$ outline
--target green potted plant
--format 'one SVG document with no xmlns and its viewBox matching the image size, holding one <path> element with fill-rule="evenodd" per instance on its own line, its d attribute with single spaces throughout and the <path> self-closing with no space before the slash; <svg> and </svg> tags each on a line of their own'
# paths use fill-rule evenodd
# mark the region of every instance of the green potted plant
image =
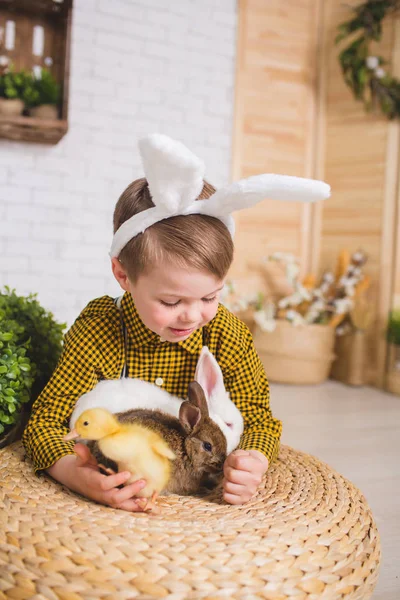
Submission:
<svg viewBox="0 0 400 600">
<path fill-rule="evenodd" d="M 400 309 L 394 309 L 389 316 L 387 330 L 386 334 L 388 342 L 396 346 L 400 347 Z"/>
<path fill-rule="evenodd" d="M 24 404 L 29 402 L 32 383 L 32 364 L 26 355 L 28 343 L 18 344 L 18 338 L 22 330 L 21 326 L 15 321 L 8 319 L 4 310 L 0 310 L 0 447 L 12 442 L 15 438 L 17 433 L 21 411 Z"/>
<path fill-rule="evenodd" d="M 7 72 L 0 75 L 0 115 L 5 116 L 17 116 L 22 114 L 24 107 L 24 95 L 27 84 L 29 81 L 30 75 L 24 71 L 15 72 L 11 69 Z"/>
<path fill-rule="evenodd" d="M 26 105 L 29 110 L 29 114 L 33 117 L 43 119 L 58 119 L 58 105 L 60 98 L 60 87 L 50 72 L 43 68 L 39 77 L 33 76 L 32 80 L 25 90 L 24 99 Z"/>
<path fill-rule="evenodd" d="M 46 311 L 36 299 L 36 294 L 31 294 L 27 296 L 18 296 L 15 292 L 6 286 L 0 295 L 0 422 L 3 426 L 0 430 L 0 448 L 4 443 L 4 438 L 10 443 L 10 436 L 19 435 L 26 423 L 31 406 L 46 384 L 56 365 L 62 349 L 63 332 L 65 325 L 56 322 L 51 312 Z"/>
<path fill-rule="evenodd" d="M 386 338 L 389 345 L 389 353 L 388 368 L 386 376 L 386 389 L 390 392 L 400 395 L 400 308 L 396 308 L 390 312 L 386 332 Z"/>
</svg>

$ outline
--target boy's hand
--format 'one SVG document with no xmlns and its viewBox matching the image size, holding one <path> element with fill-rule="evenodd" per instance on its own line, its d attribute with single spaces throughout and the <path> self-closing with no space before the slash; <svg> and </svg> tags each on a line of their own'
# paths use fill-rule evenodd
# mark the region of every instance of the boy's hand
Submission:
<svg viewBox="0 0 400 600">
<path fill-rule="evenodd" d="M 224 480 L 223 484 L 224 492 L 223 496 L 225 501 L 231 504 L 243 504 L 252 498 L 255 494 L 265 472 L 267 471 L 269 463 L 267 458 L 261 453 L 255 450 L 244 450 L 238 449 L 231 453 L 227 458 L 224 465 Z"/>
<path fill-rule="evenodd" d="M 50 475 L 73 490 L 88 498 L 112 507 L 132 512 L 142 511 L 142 507 L 136 501 L 135 495 L 147 484 L 143 479 L 118 489 L 119 485 L 124 484 L 132 474 L 123 471 L 114 475 L 103 475 L 98 468 L 97 462 L 86 445 L 77 443 L 74 448 L 75 456 L 69 455 L 60 459 L 51 467 L 47 470 Z"/>
</svg>

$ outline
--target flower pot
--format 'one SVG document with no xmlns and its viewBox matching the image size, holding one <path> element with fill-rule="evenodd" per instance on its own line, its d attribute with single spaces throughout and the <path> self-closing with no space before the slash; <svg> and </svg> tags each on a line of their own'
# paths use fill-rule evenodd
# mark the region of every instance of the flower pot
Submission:
<svg viewBox="0 0 400 600">
<path fill-rule="evenodd" d="M 0 115 L 10 117 L 14 116 L 18 116 L 22 114 L 24 108 L 24 104 L 22 100 L 17 98 L 13 99 L 4 98 L 0 98 Z"/>
<path fill-rule="evenodd" d="M 345 335 L 336 337 L 335 350 L 336 358 L 333 363 L 330 375 L 331 378 L 342 382 L 348 385 L 357 386 L 361 386 L 365 384 L 365 364 L 366 342 L 365 330 L 357 330 Z"/>
<path fill-rule="evenodd" d="M 17 423 L 8 429 L 0 435 L 0 448 L 6 447 L 18 439 L 20 430 L 20 425 L 21 424 Z"/>
<path fill-rule="evenodd" d="M 388 349 L 388 369 L 386 374 L 385 389 L 389 392 L 400 396 L 400 346 L 393 344 L 389 344 Z"/>
<path fill-rule="evenodd" d="M 54 120 L 58 119 L 58 109 L 56 105 L 44 104 L 30 109 L 29 112 L 32 117 L 40 119 Z"/>
<path fill-rule="evenodd" d="M 320 383 L 328 378 L 329 373 L 334 356 L 333 350 L 335 341 L 335 329 L 326 325 L 317 325 L 295 326 L 284 320 L 277 320 L 276 330 L 269 332 L 262 332 L 258 327 L 253 335 L 256 348 L 264 365 L 268 379 L 272 382 L 295 384 L 315 384 Z"/>
</svg>

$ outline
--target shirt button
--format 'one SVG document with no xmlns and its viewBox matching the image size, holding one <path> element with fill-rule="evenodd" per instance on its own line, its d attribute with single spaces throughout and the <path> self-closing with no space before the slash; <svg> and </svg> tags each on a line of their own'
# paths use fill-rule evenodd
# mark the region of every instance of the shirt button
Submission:
<svg viewBox="0 0 400 600">
<path fill-rule="evenodd" d="M 163 384 L 163 379 L 160 377 L 158 377 L 155 381 L 155 383 L 156 385 L 161 387 Z"/>
</svg>

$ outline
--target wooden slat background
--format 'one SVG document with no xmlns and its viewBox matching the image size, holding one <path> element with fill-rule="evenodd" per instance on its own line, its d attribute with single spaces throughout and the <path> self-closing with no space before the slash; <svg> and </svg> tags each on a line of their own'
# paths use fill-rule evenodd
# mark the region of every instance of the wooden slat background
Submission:
<svg viewBox="0 0 400 600">
<path fill-rule="evenodd" d="M 396 227 L 400 233 L 397 214 L 398 196 L 399 125 L 383 117 L 366 114 L 363 105 L 355 100 L 343 80 L 338 61 L 339 48 L 333 42 L 338 24 L 350 18 L 349 7 L 359 4 L 358 0 L 343 3 L 336 0 L 267 0 L 240 0 L 233 161 L 233 179 L 264 172 L 273 172 L 326 179 L 332 187 L 332 197 L 322 205 L 312 208 L 299 204 L 268 201 L 237 215 L 236 257 L 231 275 L 249 289 L 268 284 L 268 278 L 261 278 L 258 267 L 263 256 L 276 249 L 300 256 L 303 273 L 311 270 L 320 274 L 326 269 L 334 268 L 339 251 L 344 247 L 352 251 L 363 248 L 369 255 L 367 270 L 373 281 L 370 297 L 375 309 L 375 320 L 369 335 L 368 366 L 369 383 L 383 386 L 386 352 L 384 332 L 388 310 L 400 297 L 400 249 L 395 247 Z M 386 19 L 383 41 L 371 51 L 392 59 L 395 72 L 400 75 L 400 32 L 394 37 L 394 22 Z"/>
<path fill-rule="evenodd" d="M 322 220 L 320 269 L 329 268 L 334 262 L 341 247 L 356 250 L 361 247 L 369 255 L 366 270 L 372 278 L 370 298 L 375 310 L 375 320 L 369 334 L 368 363 L 369 383 L 382 385 L 386 358 L 386 347 L 384 332 L 392 284 L 393 224 L 398 169 L 396 136 L 390 133 L 391 126 L 386 118 L 365 113 L 363 104 L 355 100 L 349 88 L 345 85 L 337 58 L 339 50 L 333 43 L 338 24 L 349 19 L 348 6 L 355 6 L 360 2 L 352 0 L 346 4 L 332 0 L 328 0 L 330 15 L 324 34 L 330 50 L 325 67 L 327 80 L 325 104 L 326 124 L 325 147 L 325 178 L 332 185 L 333 197 L 323 205 Z M 393 22 L 386 20 L 383 39 L 378 48 L 371 47 L 372 53 L 376 52 L 390 59 L 393 46 Z"/>
<path fill-rule="evenodd" d="M 272 172 L 300 176 L 313 176 L 316 93 L 316 55 L 315 48 L 318 31 L 318 0 L 287 0 L 284 4 L 279 0 L 239 0 L 238 58 L 237 62 L 236 105 L 233 162 L 233 178 L 237 179 L 264 172 Z M 255 208 L 237 213 L 236 257 L 232 271 L 233 276 L 238 280 L 251 278 L 253 288 L 262 282 L 257 272 L 262 257 L 275 250 L 290 252 L 301 256 L 304 269 L 308 269 L 311 216 L 310 208 L 300 204 L 266 200 Z"/>
</svg>

